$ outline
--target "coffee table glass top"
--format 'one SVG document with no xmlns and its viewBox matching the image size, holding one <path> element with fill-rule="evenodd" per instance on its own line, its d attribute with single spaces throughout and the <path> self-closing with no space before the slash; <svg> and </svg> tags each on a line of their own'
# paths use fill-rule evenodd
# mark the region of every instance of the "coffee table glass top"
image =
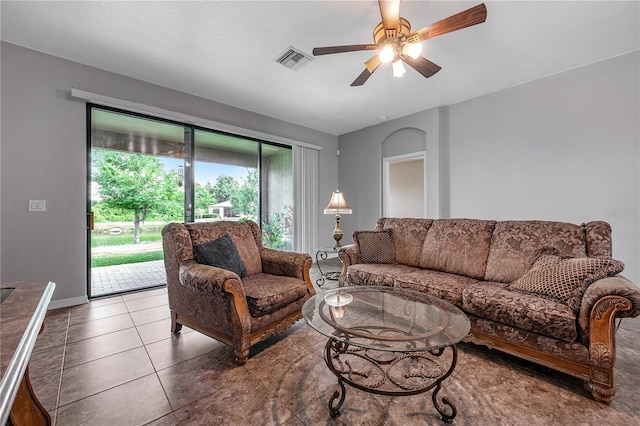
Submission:
<svg viewBox="0 0 640 426">
<path fill-rule="evenodd" d="M 383 351 L 405 352 L 424 351 L 453 345 L 463 339 L 470 330 L 470 321 L 460 309 L 441 299 L 418 292 L 391 287 L 375 286 L 358 286 L 329 290 L 311 297 L 301 309 L 307 323 L 314 329 L 332 339 L 365 348 Z"/>
</svg>

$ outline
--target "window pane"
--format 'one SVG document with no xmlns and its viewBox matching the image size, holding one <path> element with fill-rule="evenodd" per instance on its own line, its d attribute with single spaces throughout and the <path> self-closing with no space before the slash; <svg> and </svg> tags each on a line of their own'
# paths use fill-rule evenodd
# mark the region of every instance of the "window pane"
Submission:
<svg viewBox="0 0 640 426">
<path fill-rule="evenodd" d="M 291 148 L 262 144 L 262 164 L 261 179 L 262 201 L 262 230 L 264 246 L 276 249 L 287 250 L 293 250 L 293 210 L 294 206 L 293 197 L 293 179 L 292 152 Z"/>
<path fill-rule="evenodd" d="M 195 204 L 194 217 L 196 221 L 223 219 L 232 220 L 249 219 L 257 222 L 259 202 L 258 185 L 258 162 L 259 143 L 254 141 L 223 134 L 201 130 L 196 130 L 195 135 L 194 197 Z"/>
</svg>

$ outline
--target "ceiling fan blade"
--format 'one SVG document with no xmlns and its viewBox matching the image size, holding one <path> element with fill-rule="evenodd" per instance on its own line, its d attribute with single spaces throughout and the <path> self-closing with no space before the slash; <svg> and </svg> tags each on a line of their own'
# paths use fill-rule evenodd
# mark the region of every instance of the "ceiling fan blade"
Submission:
<svg viewBox="0 0 640 426">
<path fill-rule="evenodd" d="M 363 85 L 378 67 L 380 65 L 380 61 L 378 55 L 376 55 L 365 63 L 366 67 L 363 71 L 353 82 L 350 86 L 359 86 Z"/>
<path fill-rule="evenodd" d="M 381 63 L 379 56 L 380 55 L 376 55 L 364 63 L 367 69 L 372 74 L 375 70 Z"/>
<path fill-rule="evenodd" d="M 409 65 L 421 74 L 426 78 L 428 78 L 438 72 L 441 68 L 441 67 L 423 57 L 419 57 L 415 59 L 407 56 L 402 59 Z"/>
<path fill-rule="evenodd" d="M 487 13 L 486 7 L 483 3 L 481 4 L 451 16 L 412 33 L 407 38 L 407 42 L 412 43 L 418 42 L 454 31 L 485 22 Z"/>
<path fill-rule="evenodd" d="M 322 47 L 314 48 L 312 52 L 314 56 L 339 53 L 358 51 L 377 50 L 378 46 L 375 44 L 360 44 L 356 45 L 350 45 L 338 46 Z"/>
<path fill-rule="evenodd" d="M 360 86 L 364 84 L 372 74 L 370 71 L 365 68 L 361 74 L 351 83 L 351 86 Z"/>
<path fill-rule="evenodd" d="M 400 7 L 400 0 L 379 0 L 379 6 L 382 19 L 383 26 L 387 37 L 390 38 L 396 37 L 396 34 L 398 29 L 400 17 L 399 11 Z"/>
</svg>

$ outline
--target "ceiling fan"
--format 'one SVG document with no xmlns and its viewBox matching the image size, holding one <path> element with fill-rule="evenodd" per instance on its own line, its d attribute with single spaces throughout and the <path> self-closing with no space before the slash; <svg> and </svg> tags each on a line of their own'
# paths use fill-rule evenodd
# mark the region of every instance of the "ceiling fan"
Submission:
<svg viewBox="0 0 640 426">
<path fill-rule="evenodd" d="M 313 48 L 313 56 L 339 53 L 369 50 L 379 50 L 379 52 L 365 63 L 366 68 L 353 82 L 350 86 L 362 86 L 381 63 L 392 63 L 394 76 L 401 76 L 405 72 L 403 61 L 427 78 L 438 72 L 442 68 L 420 55 L 421 51 L 421 41 L 485 22 L 487 12 L 484 3 L 458 13 L 412 33 L 409 21 L 399 16 L 400 0 L 379 0 L 379 4 L 382 20 L 373 30 L 374 44 L 362 44 Z"/>
</svg>

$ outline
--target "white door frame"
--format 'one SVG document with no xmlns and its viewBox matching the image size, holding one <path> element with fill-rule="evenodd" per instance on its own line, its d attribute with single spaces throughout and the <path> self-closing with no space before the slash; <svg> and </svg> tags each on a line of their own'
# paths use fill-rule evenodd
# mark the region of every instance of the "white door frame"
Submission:
<svg viewBox="0 0 640 426">
<path fill-rule="evenodd" d="M 382 175 L 383 177 L 382 216 L 386 217 L 389 211 L 388 201 L 389 199 L 389 171 L 391 164 L 419 160 L 423 160 L 423 167 L 424 207 L 424 215 L 426 215 L 427 209 L 427 164 L 426 151 L 420 151 L 418 152 L 383 158 L 383 171 Z"/>
</svg>

